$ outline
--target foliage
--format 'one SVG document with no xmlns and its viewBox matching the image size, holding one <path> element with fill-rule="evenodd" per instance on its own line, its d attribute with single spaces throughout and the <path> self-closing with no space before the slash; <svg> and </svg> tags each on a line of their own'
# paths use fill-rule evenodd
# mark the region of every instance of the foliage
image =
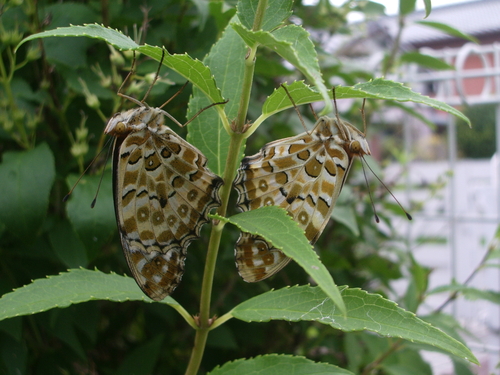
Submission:
<svg viewBox="0 0 500 375">
<path fill-rule="evenodd" d="M 355 172 L 336 207 L 349 213 L 340 221 L 327 227 L 316 246 L 321 262 L 307 243 L 284 241 L 282 250 L 303 267 L 320 269 L 307 274 L 295 263 L 268 281 L 245 285 L 235 272 L 232 251 L 238 231 L 229 222 L 247 230 L 256 230 L 271 241 L 281 225 L 277 243 L 299 229 L 283 213 L 261 210 L 236 215 L 230 203 L 228 211 L 218 211 L 220 221 L 189 247 L 185 277 L 173 296 L 153 304 L 125 274 L 127 267 L 120 249 L 112 207 L 110 167 L 97 161 L 81 179 L 65 205 L 62 199 L 104 144 L 103 126 L 111 115 L 129 104 L 115 94 L 130 69 L 132 50 L 140 53 L 137 74 L 125 89 L 126 93 L 141 98 L 153 79 L 164 45 L 167 50 L 160 76 L 147 101 L 157 107 L 187 80 L 193 84 L 192 92 L 183 91 L 167 109 L 180 122 L 208 104 L 229 98 L 228 104 L 207 110 L 188 125 L 187 139 L 207 155 L 210 169 L 226 179 L 221 196 L 227 205 L 233 177 L 244 149 L 247 155 L 268 141 L 300 132 L 297 119 L 278 82 L 290 80 L 288 87 L 297 105 L 325 101 L 325 112 L 331 111 L 331 92 L 325 83 L 332 77 L 341 76 L 349 83 L 371 78 L 367 72 L 348 72 L 341 66 L 327 65 L 322 54 L 318 57 L 309 34 L 300 26 L 284 24 L 291 13 L 291 1 L 240 1 L 237 8 L 222 2 L 149 1 L 146 9 L 141 2 L 55 2 L 47 1 L 7 2 L 1 15 L 0 105 L 2 148 L 0 199 L 0 268 L 0 320 L 0 372 L 10 374 L 50 373 L 149 374 L 186 372 L 237 373 L 283 373 L 291 368 L 302 373 L 394 373 L 398 366 L 428 370 L 412 340 L 477 364 L 477 360 L 457 337 L 448 336 L 413 313 L 425 297 L 427 272 L 400 248 L 394 249 L 394 232 L 385 193 L 375 192 L 385 230 L 373 223 L 371 207 L 361 196 L 367 195 Z M 336 88 L 336 98 L 372 98 L 425 103 L 463 117 L 457 110 L 415 93 L 398 83 L 375 79 L 369 82 Z M 296 4 L 296 15 L 319 28 L 335 14 L 332 32 L 344 27 L 349 7 L 335 8 L 323 1 L 316 8 Z M 401 277 L 409 269 L 413 288 L 402 298 L 403 308 L 388 300 L 390 281 Z M 256 228 L 255 224 L 271 216 L 273 223 Z M 292 72 L 282 64 L 283 58 L 298 70 Z M 242 133 L 248 119 L 255 119 L 248 132 Z M 99 194 L 95 209 L 89 207 L 97 190 Z M 309 275 L 319 286 L 309 286 Z M 175 128 L 183 136 L 187 130 Z"/>
<path fill-rule="evenodd" d="M 457 122 L 457 142 L 461 156 L 467 158 L 491 158 L 495 152 L 496 146 L 495 130 L 496 112 L 496 104 L 487 104 L 485 105 L 477 105 L 465 108 L 464 112 L 475 126 L 471 129 L 464 128 L 461 121 Z"/>
</svg>

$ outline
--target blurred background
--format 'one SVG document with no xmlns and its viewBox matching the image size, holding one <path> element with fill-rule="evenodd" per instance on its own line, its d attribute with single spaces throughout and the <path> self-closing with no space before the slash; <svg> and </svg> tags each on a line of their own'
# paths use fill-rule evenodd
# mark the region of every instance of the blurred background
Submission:
<svg viewBox="0 0 500 375">
<path fill-rule="evenodd" d="M 500 168 L 497 152 L 500 148 L 500 0 L 432 1 L 433 10 L 426 19 L 423 1 L 397 1 L 295 1 L 290 22 L 302 25 L 310 32 L 327 85 L 353 85 L 379 76 L 405 83 L 415 91 L 438 99 L 463 111 L 471 119 L 472 129 L 449 114 L 422 105 L 373 100 L 366 103 L 367 137 L 374 157 L 367 161 L 414 218 L 410 223 L 385 188 L 370 173 L 366 184 L 360 162 L 356 160 L 330 221 L 315 248 L 338 284 L 358 287 L 387 297 L 455 337 L 464 341 L 482 363 L 479 368 L 421 345 L 406 342 L 374 370 L 376 374 L 499 374 L 500 330 L 500 291 L 498 225 L 500 221 Z M 125 107 L 116 92 L 129 70 L 133 55 L 116 51 L 101 41 L 85 38 L 52 38 L 25 43 L 14 55 L 15 46 L 26 36 L 58 27 L 96 22 L 122 31 L 138 42 L 165 46 L 170 53 L 186 53 L 201 60 L 208 55 L 235 13 L 236 1 L 212 2 L 175 0 L 87 1 L 13 0 L 0 3 L 0 291 L 2 295 L 38 279 L 79 267 L 129 275 L 117 233 L 112 200 L 110 163 L 99 159 L 87 173 L 65 205 L 61 200 L 106 142 L 103 131 L 108 118 Z M 193 332 L 168 305 L 93 301 L 0 322 L 0 374 L 123 374 L 182 373 L 191 351 Z M 211 333 L 203 364 L 204 373 L 229 360 L 274 352 L 304 355 L 313 360 L 330 362 L 357 373 L 392 349 L 395 341 L 365 332 L 339 332 L 318 323 L 298 322 L 243 323 L 233 319 Z M 268 281 L 246 285 L 235 271 L 233 248 L 239 233 L 229 230 L 224 235 L 214 288 L 213 313 L 220 316 L 244 300 L 270 289 L 310 282 L 301 268 L 292 263 Z M 271 51 L 261 48 L 257 57 L 249 120 L 256 119 L 267 96 L 281 83 L 305 78 Z M 197 314 L 207 230 L 203 239 L 190 244 L 183 281 L 172 296 L 192 314 Z M 305 131 L 292 109 L 273 116 L 249 139 L 245 154 L 252 155 L 268 142 Z M 185 83 L 181 77 L 162 68 L 161 77 L 148 98 L 150 106 L 159 106 Z M 143 97 L 158 63 L 139 56 L 137 74 L 125 91 L 135 97 Z M 362 129 L 361 101 L 337 100 L 340 115 Z M 191 93 L 189 87 L 166 108 L 179 122 L 184 122 Z M 95 210 L 89 208 L 104 168 L 104 176 Z M 300 108 L 310 127 L 315 122 L 309 108 Z M 376 225 L 368 188 L 382 222 Z M 171 127 L 183 137 L 189 130 Z"/>
</svg>

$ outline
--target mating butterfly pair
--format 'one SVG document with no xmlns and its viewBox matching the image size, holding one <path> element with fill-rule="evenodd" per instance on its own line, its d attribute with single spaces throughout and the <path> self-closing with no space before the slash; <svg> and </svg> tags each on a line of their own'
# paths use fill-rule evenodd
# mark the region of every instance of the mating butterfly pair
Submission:
<svg viewBox="0 0 500 375">
<path fill-rule="evenodd" d="M 181 280 L 187 249 L 191 241 L 199 237 L 202 225 L 208 221 L 209 212 L 220 205 L 219 190 L 223 183 L 222 179 L 206 168 L 207 159 L 199 150 L 185 141 L 164 124 L 165 115 L 177 123 L 169 113 L 160 108 L 153 108 L 133 98 L 120 94 L 141 106 L 115 115 L 107 123 L 105 132 L 115 137 L 113 156 L 113 181 L 115 212 L 124 253 L 133 276 L 144 293 L 154 300 L 161 300 L 172 293 Z M 354 156 L 370 154 L 364 134 L 351 125 L 336 118 L 320 117 L 312 132 L 266 144 L 258 154 L 244 158 L 234 184 L 239 194 L 238 206 L 243 212 L 267 205 L 282 206 L 297 221 L 312 244 L 317 240 L 327 223 L 346 178 Z M 290 259 L 259 236 L 242 233 L 236 245 L 235 253 L 238 272 L 246 282 L 254 282 L 262 280 L 276 273 L 286 265 Z"/>
</svg>

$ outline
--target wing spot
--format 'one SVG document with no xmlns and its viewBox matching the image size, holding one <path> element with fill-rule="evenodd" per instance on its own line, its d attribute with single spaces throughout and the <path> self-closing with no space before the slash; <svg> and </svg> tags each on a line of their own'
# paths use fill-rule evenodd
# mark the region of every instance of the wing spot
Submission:
<svg viewBox="0 0 500 375">
<path fill-rule="evenodd" d="M 193 189 L 191 190 L 190 190 L 187 196 L 188 201 L 191 202 L 195 201 L 198 196 L 198 191 L 194 189 Z"/>
</svg>

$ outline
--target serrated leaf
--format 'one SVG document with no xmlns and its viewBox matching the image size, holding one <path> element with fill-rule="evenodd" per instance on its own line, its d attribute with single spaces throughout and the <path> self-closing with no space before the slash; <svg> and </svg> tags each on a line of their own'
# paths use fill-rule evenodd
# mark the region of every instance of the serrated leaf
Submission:
<svg viewBox="0 0 500 375">
<path fill-rule="evenodd" d="M 186 54 L 177 55 L 177 54 L 172 55 L 160 47 L 146 45 L 140 46 L 127 36 L 116 30 L 96 24 L 88 24 L 90 25 L 64 27 L 35 34 L 28 37 L 21 41 L 17 48 L 27 41 L 39 38 L 56 37 L 83 36 L 102 40 L 120 50 L 136 50 L 158 61 L 162 59 L 162 51 L 165 52 L 163 64 L 175 71 L 190 81 L 200 89 L 213 102 L 222 102 L 223 99 L 216 85 L 209 68 L 204 65 L 201 61 L 192 58 Z"/>
<path fill-rule="evenodd" d="M 5 225 L 5 230 L 22 241 L 29 241 L 35 238 L 45 218 L 49 202 L 49 197 L 55 177 L 55 168 L 54 157 L 49 147 L 44 142 L 32 150 L 17 152 L 5 152 L 2 157 L 4 161 L 0 165 L 0 222 Z"/>
<path fill-rule="evenodd" d="M 271 354 L 248 359 L 241 359 L 229 362 L 209 372 L 208 375 L 238 375 L 242 374 L 249 375 L 283 375 L 298 374 L 321 375 L 348 375 L 353 373 L 349 371 L 327 363 L 317 363 L 304 357 L 288 355 L 283 355 Z"/>
<path fill-rule="evenodd" d="M 281 25 L 286 19 L 292 15 L 292 0 L 274 0 L 267 3 L 267 7 L 264 14 L 264 18 L 260 27 L 261 30 L 268 31 L 272 30 Z M 241 22 L 241 24 L 250 30 L 252 29 L 257 9 L 257 3 L 252 1 L 238 1 L 238 12 L 236 13 Z"/>
<path fill-rule="evenodd" d="M 449 35 L 468 40 L 474 43 L 479 44 L 479 40 L 473 36 L 468 34 L 466 34 L 455 28 L 449 25 L 443 23 L 431 21 L 416 21 L 415 23 L 430 27 L 441 31 Z"/>
<path fill-rule="evenodd" d="M 160 47 L 146 45 L 142 46 L 138 46 L 136 50 L 158 61 L 161 61 L 163 50 L 164 52 L 163 64 L 187 79 L 209 98 L 212 103 L 223 102 L 224 100 L 217 86 L 210 68 L 206 66 L 200 61 L 191 57 L 186 54 L 170 54 L 165 50 Z"/>
<path fill-rule="evenodd" d="M 477 360 L 467 347 L 438 329 L 423 321 L 414 314 L 399 307 L 395 303 L 375 294 L 370 294 L 360 289 L 350 289 L 342 286 L 342 295 L 347 308 L 345 317 L 321 288 L 308 286 L 297 286 L 268 292 L 252 298 L 235 307 L 230 313 L 233 317 L 248 322 L 264 322 L 272 320 L 299 321 L 315 321 L 346 332 L 366 330 L 374 332 L 386 337 L 397 337 L 438 347 L 464 359 L 477 364 Z"/>
<path fill-rule="evenodd" d="M 430 55 L 424 54 L 417 52 L 408 52 L 403 54 L 400 58 L 402 62 L 409 63 L 415 63 L 428 68 L 438 70 L 455 70 L 455 67 L 451 65 L 440 59 Z"/>
<path fill-rule="evenodd" d="M 242 38 L 248 46 L 262 45 L 272 50 L 293 65 L 304 74 L 317 89 L 325 102 L 325 112 L 331 112 L 333 108 L 329 96 L 328 91 L 325 85 L 320 71 L 316 52 L 313 44 L 309 37 L 309 33 L 301 27 L 294 25 L 288 25 L 273 32 L 259 31 L 254 32 L 237 23 L 230 24 Z"/>
<path fill-rule="evenodd" d="M 237 226 L 240 230 L 261 236 L 272 243 L 276 247 L 283 251 L 286 255 L 294 260 L 302 267 L 336 304 L 342 312 L 346 309 L 339 291 L 328 271 L 312 248 L 312 246 L 305 237 L 304 232 L 292 218 L 288 216 L 285 210 L 276 206 L 265 206 L 254 210 L 245 212 L 226 218 L 215 215 L 213 216 L 223 221 L 229 222 Z"/>
<path fill-rule="evenodd" d="M 362 98 L 373 99 L 394 100 L 402 102 L 410 101 L 427 105 L 454 115 L 462 119 L 470 125 L 470 121 L 464 114 L 447 104 L 417 93 L 400 83 L 379 78 L 365 83 L 360 83 L 353 86 L 339 86 L 335 88 L 335 94 L 337 100 L 352 98 Z M 256 127 L 266 119 L 272 115 L 285 109 L 294 107 L 282 86 L 273 92 L 267 99 L 263 106 L 263 114 L 255 121 L 254 126 Z M 286 86 L 296 105 L 302 105 L 323 100 L 323 97 L 316 91 L 302 81 L 298 81 Z M 332 94 L 330 91 L 330 99 Z"/>
<path fill-rule="evenodd" d="M 231 119 L 235 118 L 240 104 L 241 88 L 243 83 L 244 59 L 247 50 L 245 45 L 231 27 L 227 27 L 222 36 L 212 48 L 208 56 L 204 59 L 204 63 L 209 66 L 225 98 L 230 101 L 222 107 L 226 116 Z M 189 132 L 186 140 L 198 148 L 207 157 L 209 168 L 218 175 L 223 175 L 230 141 L 229 135 L 224 126 L 222 117 L 217 114 L 217 109 L 222 109 L 221 105 L 216 108 L 211 108 L 205 111 L 188 125 Z M 201 109 L 211 104 L 198 90 L 194 89 L 189 105 L 187 117 L 191 118 Z"/>
<path fill-rule="evenodd" d="M 293 2 L 289 0 L 275 0 L 268 2 L 268 6 L 265 11 L 262 23 L 260 29 L 264 31 L 269 31 L 281 25 L 292 13 L 291 9 Z M 257 8 L 257 2 L 249 1 L 239 1 L 237 15 L 242 24 L 248 29 L 251 30 L 253 26 Z"/>
<path fill-rule="evenodd" d="M 82 26 L 77 26 L 61 27 L 56 29 L 34 34 L 22 40 L 16 48 L 16 51 L 23 44 L 28 41 L 40 38 L 55 37 L 83 36 L 92 38 L 96 38 L 105 41 L 120 50 L 131 50 L 136 49 L 140 46 L 130 38 L 117 30 L 109 28 L 96 24 L 89 24 Z"/>
<path fill-rule="evenodd" d="M 115 274 L 106 274 L 97 270 L 77 269 L 73 269 L 55 276 L 50 276 L 45 279 L 38 279 L 29 284 L 4 295 L 0 298 L 0 320 L 18 316 L 39 313 L 56 307 L 63 308 L 73 304 L 94 300 L 107 300 L 115 302 L 134 301 L 154 302 L 143 294 L 132 278 Z M 175 308 L 181 306 L 169 296 L 161 302 Z"/>
</svg>

